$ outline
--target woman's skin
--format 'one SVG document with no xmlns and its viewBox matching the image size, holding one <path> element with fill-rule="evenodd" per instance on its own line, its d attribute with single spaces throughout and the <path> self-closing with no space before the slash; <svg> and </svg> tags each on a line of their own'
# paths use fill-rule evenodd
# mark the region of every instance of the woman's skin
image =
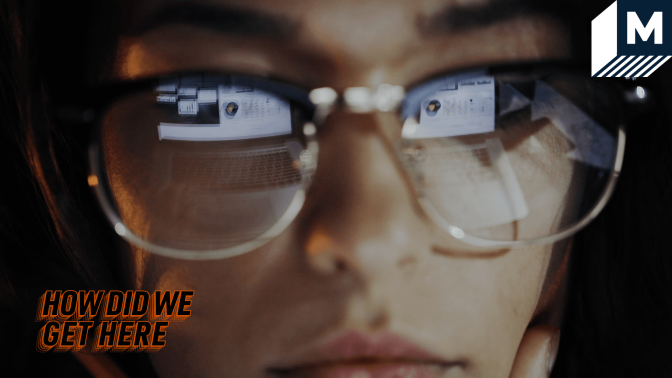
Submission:
<svg viewBox="0 0 672 378">
<path fill-rule="evenodd" d="M 161 377 L 199 376 L 272 377 L 278 369 L 288 369 L 288 376 L 322 376 L 347 371 L 353 378 L 398 365 L 408 370 L 389 370 L 400 377 L 428 371 L 444 377 L 544 377 L 555 356 L 552 340 L 560 324 L 569 242 L 468 255 L 453 252 L 461 247 L 438 247 L 439 232 L 420 210 L 406 174 L 399 170 L 386 146 L 401 133 L 401 124 L 395 114 L 357 114 L 338 112 L 328 118 L 320 135 L 320 164 L 303 210 L 285 232 L 262 248 L 237 257 L 212 261 L 188 261 L 161 257 L 133 248 L 128 277 L 135 290 L 195 290 L 189 319 L 169 325 L 166 347 L 150 356 Z M 242 2 L 218 0 L 190 2 L 147 0 L 125 5 L 130 28 L 121 35 L 116 54 L 113 78 L 129 79 L 192 71 L 221 71 L 273 77 L 308 88 L 331 87 L 338 91 L 355 86 L 377 87 L 381 82 L 407 86 L 443 72 L 498 63 L 569 57 L 568 33 L 558 20 L 524 11 L 508 13 L 505 20 L 487 12 L 495 7 L 487 1 L 416 1 L 404 0 L 290 1 L 250 0 Z M 433 358 L 360 356 L 321 360 L 305 353 L 352 329 L 374 341 L 392 333 L 432 353 Z M 184 15 L 202 5 L 211 19 L 198 22 L 198 17 L 166 18 L 160 23 L 163 8 L 185 6 Z M 248 27 L 241 30 L 225 14 L 229 9 L 245 12 Z M 124 169 L 120 158 L 109 170 Z M 221 13 L 222 23 L 211 22 Z"/>
</svg>

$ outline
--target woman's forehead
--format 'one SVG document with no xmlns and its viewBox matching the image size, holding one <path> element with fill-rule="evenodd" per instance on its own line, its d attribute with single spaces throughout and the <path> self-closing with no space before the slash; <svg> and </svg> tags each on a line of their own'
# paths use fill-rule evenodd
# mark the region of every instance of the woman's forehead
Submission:
<svg viewBox="0 0 672 378">
<path fill-rule="evenodd" d="M 248 1 L 204 0 L 194 2 L 147 0 L 133 3 L 122 13 L 128 15 L 116 58 L 117 76 L 144 77 L 186 70 L 230 70 L 282 78 L 307 86 L 329 85 L 337 88 L 364 85 L 374 86 L 384 82 L 406 85 L 428 76 L 449 70 L 503 62 L 567 58 L 570 51 L 562 23 L 543 13 L 537 13 L 523 3 L 498 0 L 466 0 L 462 1 L 362 0 L 330 1 L 301 0 L 289 1 L 252 0 Z"/>
<path fill-rule="evenodd" d="M 142 12 L 153 12 L 161 8 L 183 5 L 188 6 L 195 5 L 216 6 L 252 9 L 279 14 L 292 18 L 300 18 L 310 14 L 315 15 L 323 11 L 351 9 L 364 9 L 371 8 L 371 10 L 383 13 L 400 9 L 406 10 L 408 15 L 423 14 L 428 15 L 435 14 L 442 10 L 459 7 L 480 6 L 486 6 L 502 0 L 365 0 L 361 1 L 353 0 L 289 0 L 285 1 L 263 0 L 240 1 L 236 0 L 199 0 L 195 1 L 175 0 L 144 0 L 140 1 L 127 2 L 124 6 L 132 5 L 133 9 Z"/>
</svg>

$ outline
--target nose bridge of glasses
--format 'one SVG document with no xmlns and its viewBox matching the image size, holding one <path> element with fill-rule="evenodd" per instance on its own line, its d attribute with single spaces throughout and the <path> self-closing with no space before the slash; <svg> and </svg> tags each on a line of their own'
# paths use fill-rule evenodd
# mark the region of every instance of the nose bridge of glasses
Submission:
<svg viewBox="0 0 672 378">
<path fill-rule="evenodd" d="M 343 92 L 340 104 L 338 93 L 333 89 L 328 87 L 318 88 L 311 91 L 309 97 L 317 109 L 316 115 L 318 118 L 318 122 L 323 121 L 327 114 L 331 112 L 336 105 L 341 105 L 344 111 L 355 113 L 388 112 L 396 110 L 406 94 L 402 86 L 387 84 L 380 84 L 376 90 L 366 87 L 354 87 L 346 88 Z"/>
</svg>

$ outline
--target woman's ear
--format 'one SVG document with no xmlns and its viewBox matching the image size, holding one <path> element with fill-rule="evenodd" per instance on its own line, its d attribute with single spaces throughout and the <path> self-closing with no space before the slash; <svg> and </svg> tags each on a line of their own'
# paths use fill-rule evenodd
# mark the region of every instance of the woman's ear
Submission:
<svg viewBox="0 0 672 378">
<path fill-rule="evenodd" d="M 510 378 L 544 378 L 549 377 L 554 364 L 558 349 L 560 338 L 560 330 L 555 327 L 547 325 L 538 325 L 526 330 L 519 347 L 510 376 Z"/>
</svg>

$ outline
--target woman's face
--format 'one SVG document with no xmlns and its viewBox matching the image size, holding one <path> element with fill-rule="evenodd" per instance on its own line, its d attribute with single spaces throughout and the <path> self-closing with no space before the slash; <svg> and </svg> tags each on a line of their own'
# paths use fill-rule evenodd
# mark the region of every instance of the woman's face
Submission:
<svg viewBox="0 0 672 378">
<path fill-rule="evenodd" d="M 320 136 L 320 164 L 303 210 L 288 229 L 265 246 L 237 257 L 207 261 L 190 261 L 167 258 L 133 249 L 128 276 L 137 290 L 195 290 L 189 319 L 169 325 L 166 347 L 150 356 L 158 372 L 163 376 L 290 377 L 509 377 L 523 335 L 530 324 L 547 323 L 558 327 L 568 243 L 465 254 L 436 246 L 436 227 L 420 212 L 415 195 L 385 146 L 401 132 L 398 117 L 384 113 L 356 114 L 338 112 L 329 117 Z M 185 14 L 208 15 L 208 20 L 192 17 L 192 22 L 158 23 L 121 38 L 116 52 L 115 75 L 124 79 L 198 71 L 219 71 L 278 77 L 306 88 L 331 87 L 339 91 L 349 87 L 375 87 L 383 83 L 408 85 L 443 72 L 498 63 L 570 57 L 567 32 L 557 20 L 527 11 L 501 12 L 489 0 L 425 1 L 398 0 L 292 1 L 250 0 L 246 1 L 204 0 L 193 2 L 147 0 L 136 2 L 126 11 L 131 25 L 142 25 L 167 7 L 182 6 Z M 248 10 L 244 24 L 227 19 L 227 9 Z"/>
</svg>

